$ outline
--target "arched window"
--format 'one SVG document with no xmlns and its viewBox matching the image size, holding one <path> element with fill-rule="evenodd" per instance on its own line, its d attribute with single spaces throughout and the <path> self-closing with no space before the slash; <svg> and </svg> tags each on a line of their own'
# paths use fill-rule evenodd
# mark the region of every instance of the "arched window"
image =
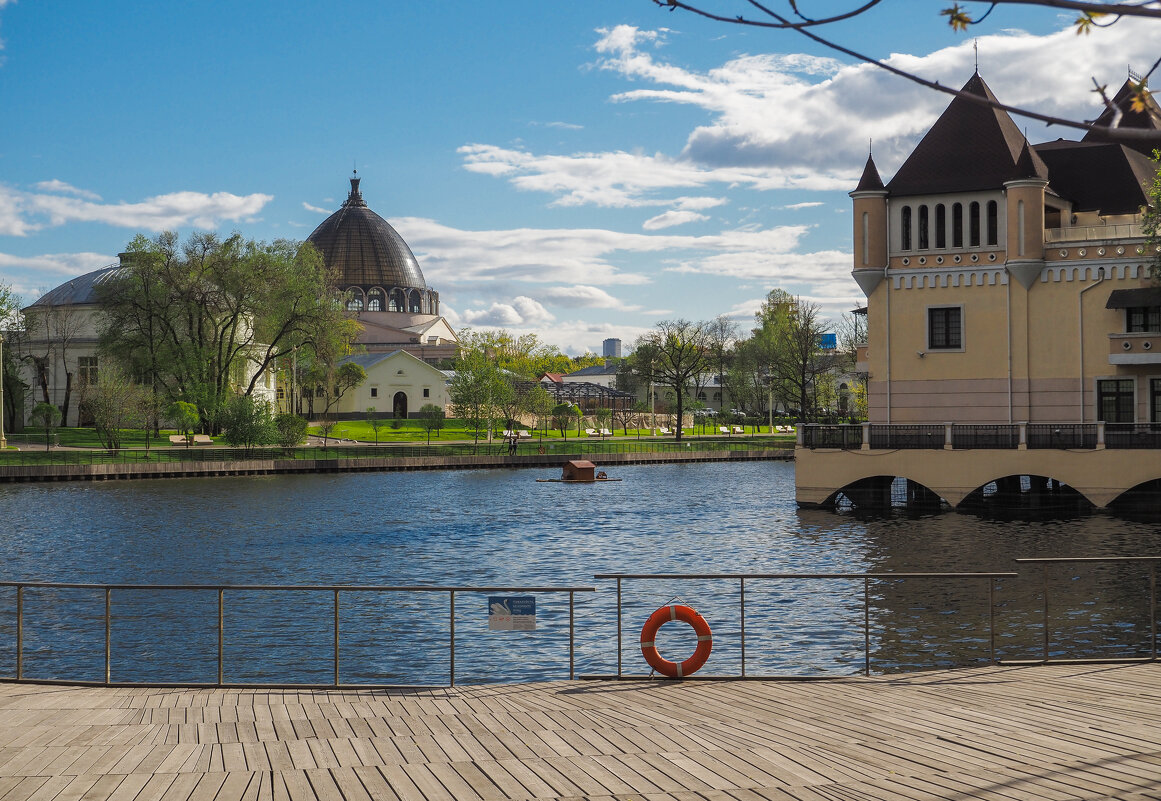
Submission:
<svg viewBox="0 0 1161 801">
<path fill-rule="evenodd" d="M 912 223 L 912 210 L 910 206 L 903 206 L 901 213 L 901 250 L 910 250 L 912 246 L 912 235 L 911 231 Z"/>
<path fill-rule="evenodd" d="M 367 307 L 368 311 L 378 312 L 383 310 L 384 300 L 384 291 L 376 287 L 369 290 L 368 294 Z"/>
<path fill-rule="evenodd" d="M 972 201 L 969 207 L 969 247 L 980 247 L 981 222 L 980 217 L 980 203 Z"/>
<path fill-rule="evenodd" d="M 929 249 L 929 210 L 927 205 L 923 205 L 919 207 L 918 244 L 918 249 L 923 250 Z"/>
<path fill-rule="evenodd" d="M 420 313 L 421 309 L 420 298 L 420 291 L 412 289 L 408 294 L 408 311 L 412 313 Z"/>
<path fill-rule="evenodd" d="M 363 310 L 363 300 L 358 296 L 347 301 L 347 311 L 354 311 L 358 312 Z"/>
<path fill-rule="evenodd" d="M 957 202 L 952 206 L 952 248 L 962 248 L 964 239 L 963 236 L 963 208 L 962 204 Z"/>
<path fill-rule="evenodd" d="M 992 200 L 987 202 L 987 244 L 993 246 L 998 244 L 998 205 L 996 201 Z"/>
<path fill-rule="evenodd" d="M 1025 232 L 1025 221 L 1024 217 L 1025 211 L 1024 201 L 1019 199 L 1017 211 L 1018 226 L 1017 237 L 1017 255 L 1021 257 L 1024 256 L 1024 252 L 1025 246 L 1024 242 Z"/>
<path fill-rule="evenodd" d="M 936 248 L 946 248 L 946 209 L 943 203 L 935 205 L 935 232 Z"/>
<path fill-rule="evenodd" d="M 396 288 L 391 291 L 389 298 L 388 311 L 397 312 L 402 312 L 405 308 L 403 290 Z"/>
</svg>

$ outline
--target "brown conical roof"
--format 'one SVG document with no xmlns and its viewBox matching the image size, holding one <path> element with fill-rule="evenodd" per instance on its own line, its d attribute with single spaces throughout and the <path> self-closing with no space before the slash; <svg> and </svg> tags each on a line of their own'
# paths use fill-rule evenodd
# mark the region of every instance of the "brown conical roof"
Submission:
<svg viewBox="0 0 1161 801">
<path fill-rule="evenodd" d="M 1132 107 L 1137 88 L 1131 80 L 1126 80 L 1111 102 L 1112 107 L 1105 109 L 1081 140 L 1087 142 L 1113 141 L 1102 131 L 1112 125 L 1119 111 L 1120 118 L 1117 122 L 1117 128 L 1145 129 L 1155 131 L 1157 135 L 1144 139 L 1114 140 L 1150 157 L 1154 150 L 1161 149 L 1161 108 L 1151 94 L 1144 97 L 1144 110 L 1135 111 Z"/>
<path fill-rule="evenodd" d="M 1006 112 L 996 107 L 957 95 L 886 186 L 892 195 L 912 195 L 1001 189 L 1005 181 L 1023 177 L 1018 163 L 1027 140 Z M 998 102 L 979 74 L 975 73 L 963 87 L 961 93 L 978 96 L 992 103 Z M 1047 177 L 1047 170 L 1033 151 L 1033 167 L 1039 177 Z"/>
<path fill-rule="evenodd" d="M 391 225 L 367 206 L 360 192 L 360 178 L 352 176 L 350 193 L 341 208 L 321 223 L 307 239 L 321 252 L 327 264 L 340 272 L 339 288 L 357 286 L 366 289 L 376 286 L 389 290 L 393 287 L 427 289 L 417 260 L 408 245 Z"/>
<path fill-rule="evenodd" d="M 877 191 L 885 188 L 873 159 L 873 157 L 869 154 L 863 173 L 857 186 L 854 191 L 856 192 L 865 191 Z"/>
</svg>

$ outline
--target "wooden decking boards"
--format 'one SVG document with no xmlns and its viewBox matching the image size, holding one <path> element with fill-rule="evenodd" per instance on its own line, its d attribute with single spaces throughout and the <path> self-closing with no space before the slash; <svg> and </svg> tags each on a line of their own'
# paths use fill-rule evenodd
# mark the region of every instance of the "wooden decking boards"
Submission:
<svg viewBox="0 0 1161 801">
<path fill-rule="evenodd" d="M 506 801 L 513 799 L 680 801 L 907 801 L 1072 801 L 1078 799 L 1161 800 L 1161 664 L 986 668 L 817 683 L 767 682 L 560 682 L 412 690 L 285 690 L 97 688 L 0 683 L 0 801 Z"/>
</svg>

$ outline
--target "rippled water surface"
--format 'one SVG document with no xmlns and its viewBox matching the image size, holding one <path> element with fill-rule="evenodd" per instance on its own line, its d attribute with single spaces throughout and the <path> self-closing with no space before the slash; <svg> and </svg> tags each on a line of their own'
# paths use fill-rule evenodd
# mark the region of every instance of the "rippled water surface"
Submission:
<svg viewBox="0 0 1161 801">
<path fill-rule="evenodd" d="M 577 674 L 608 674 L 618 669 L 616 582 L 592 578 L 599 573 L 777 573 L 1011 571 L 1014 557 L 1158 555 L 1159 524 L 1100 516 L 1045 522 L 997 522 L 960 514 L 874 519 L 796 510 L 791 463 L 761 462 L 627 466 L 609 470 L 624 481 L 593 485 L 535 483 L 553 470 L 499 470 L 223 478 L 202 480 L 0 485 L 0 579 L 14 581 L 160 584 L 574 586 L 598 589 L 574 596 Z M 870 658 L 873 671 L 978 663 L 990 657 L 993 608 L 997 656 L 1012 659 L 1039 658 L 1044 648 L 1042 572 L 1025 566 L 1021 578 L 997 581 L 991 607 L 984 579 L 875 581 L 869 586 Z M 746 672 L 750 675 L 840 675 L 864 668 L 863 581 L 749 580 L 745 587 Z M 334 678 L 334 600 L 331 592 L 295 593 L 226 591 L 223 623 L 223 676 L 226 682 L 329 682 Z M 446 683 L 451 664 L 449 594 L 412 591 L 397 594 L 343 593 L 340 602 L 340 679 L 346 683 Z M 111 595 L 110 670 L 113 681 L 215 681 L 218 667 L 218 594 L 118 590 Z M 1052 568 L 1049 586 L 1049 652 L 1055 656 L 1138 656 L 1150 653 L 1149 575 L 1145 566 Z M 454 614 L 456 682 L 568 677 L 568 594 L 537 595 L 537 632 L 487 632 L 487 596 L 458 592 Z M 24 598 L 23 669 L 27 678 L 101 679 L 104 673 L 104 592 L 27 589 Z M 622 670 L 647 673 L 634 642 L 647 613 L 676 597 L 698 608 L 714 627 L 714 651 L 705 673 L 737 674 L 741 667 L 741 599 L 738 581 L 624 581 Z M 0 675 L 16 674 L 16 590 L 0 588 Z M 665 626 L 659 639 L 662 652 L 679 660 L 691 650 L 685 626 Z"/>
</svg>

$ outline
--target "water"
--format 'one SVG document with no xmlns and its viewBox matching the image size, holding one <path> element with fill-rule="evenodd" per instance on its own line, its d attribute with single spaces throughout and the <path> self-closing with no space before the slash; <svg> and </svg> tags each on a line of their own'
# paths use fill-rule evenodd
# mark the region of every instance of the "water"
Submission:
<svg viewBox="0 0 1161 801">
<path fill-rule="evenodd" d="M 1016 557 L 1157 555 L 1161 525 L 1102 515 L 1045 522 L 993 522 L 961 514 L 870 519 L 795 508 L 792 463 L 630 465 L 611 471 L 624 481 L 593 485 L 538 484 L 551 470 L 495 470 L 290 476 L 94 483 L 0 485 L 0 580 L 152 584 L 311 584 L 527 586 L 596 586 L 597 592 L 576 595 L 576 664 L 578 675 L 617 672 L 615 581 L 594 581 L 595 573 L 775 573 L 1011 571 Z M 754 581 L 746 584 L 746 671 L 748 675 L 848 675 L 864 668 L 862 581 Z M 870 659 L 875 672 L 981 663 L 990 656 L 986 582 L 908 579 L 870 585 Z M 330 682 L 333 677 L 333 594 L 232 591 L 224 599 L 224 677 L 227 682 Z M 448 593 L 341 594 L 340 680 L 353 683 L 447 683 L 450 667 Z M 113 681 L 215 681 L 217 668 L 217 594 L 115 591 L 112 598 L 111 669 Z M 1140 656 L 1149 654 L 1148 568 L 1125 565 L 1051 569 L 1049 653 L 1056 656 Z M 487 632 L 485 595 L 460 593 L 456 596 L 456 682 L 557 679 L 568 676 L 568 595 L 538 595 L 536 632 Z M 104 594 L 93 590 L 25 590 L 24 672 L 25 677 L 100 680 L 104 673 Z M 634 643 L 648 612 L 676 597 L 698 608 L 714 628 L 714 650 L 705 674 L 736 675 L 741 667 L 739 589 L 737 581 L 625 581 L 623 667 L 627 674 L 648 672 Z M 997 649 L 1001 659 L 1039 658 L 1044 640 L 1041 569 L 1024 567 L 1022 577 L 996 583 Z M 0 587 L 0 675 L 15 675 L 15 590 Z M 658 637 L 661 653 L 678 660 L 692 652 L 687 626 L 665 626 Z"/>
</svg>

